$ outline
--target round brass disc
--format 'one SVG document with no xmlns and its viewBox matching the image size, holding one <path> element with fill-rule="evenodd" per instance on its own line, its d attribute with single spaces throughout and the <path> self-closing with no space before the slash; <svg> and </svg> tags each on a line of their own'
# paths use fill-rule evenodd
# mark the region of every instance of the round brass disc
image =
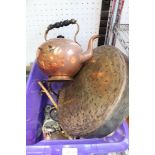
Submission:
<svg viewBox="0 0 155 155">
<path fill-rule="evenodd" d="M 58 108 L 58 112 L 59 122 L 62 128 L 69 134 L 73 136 L 99 137 L 104 136 L 110 133 L 120 125 L 126 115 L 128 115 L 128 60 L 126 56 L 118 49 L 114 47 L 110 46 L 100 46 L 94 50 L 93 56 L 84 66 L 76 76 L 73 81 L 68 81 L 60 92 Z"/>
</svg>

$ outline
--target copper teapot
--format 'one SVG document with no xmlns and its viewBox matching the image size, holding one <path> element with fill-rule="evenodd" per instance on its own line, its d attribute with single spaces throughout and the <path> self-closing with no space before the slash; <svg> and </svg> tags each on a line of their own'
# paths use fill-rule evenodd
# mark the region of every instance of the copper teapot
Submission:
<svg viewBox="0 0 155 155">
<path fill-rule="evenodd" d="M 76 40 L 76 37 L 79 31 L 79 26 L 76 20 L 74 19 L 70 19 L 72 20 L 67 20 L 53 24 L 50 24 L 45 32 L 44 39 L 45 37 L 46 42 L 43 43 L 37 50 L 37 62 L 39 66 L 39 67 L 44 73 L 48 75 L 49 79 L 49 81 L 56 80 L 71 80 L 74 75 L 79 71 L 83 63 L 92 57 L 93 53 L 93 43 L 94 39 L 101 37 L 99 35 L 95 35 L 91 37 L 88 44 L 88 48 L 86 52 L 82 52 L 82 48 Z M 47 35 L 49 31 L 55 28 L 57 28 L 70 25 L 71 24 L 76 24 L 77 26 L 77 30 L 74 37 L 74 41 L 69 39 L 66 39 L 62 36 L 57 36 L 59 37 L 53 39 L 47 40 Z"/>
</svg>

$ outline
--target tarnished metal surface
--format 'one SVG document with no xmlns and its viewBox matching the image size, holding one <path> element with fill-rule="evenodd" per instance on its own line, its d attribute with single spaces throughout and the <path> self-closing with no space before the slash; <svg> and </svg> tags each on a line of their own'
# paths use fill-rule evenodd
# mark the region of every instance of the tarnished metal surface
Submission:
<svg viewBox="0 0 155 155">
<path fill-rule="evenodd" d="M 81 47 L 78 44 L 71 40 L 68 40 L 63 38 L 60 38 L 56 39 L 52 39 L 46 42 L 39 47 L 37 53 L 37 61 L 41 70 L 47 74 L 49 76 L 53 76 L 51 77 L 58 76 L 70 76 L 75 74 L 77 70 L 81 67 L 82 64 L 78 62 L 80 62 L 80 55 L 82 51 Z"/>
<path fill-rule="evenodd" d="M 87 51 L 83 53 L 82 50 L 82 48 L 75 42 L 71 40 L 62 38 L 51 39 L 47 41 L 40 46 L 37 51 L 37 62 L 41 70 L 45 73 L 50 77 L 50 80 L 65 80 L 69 79 L 70 80 L 79 70 L 84 62 L 91 58 L 93 53 L 93 40 L 99 37 L 98 35 L 94 35 L 94 36 L 90 38 Z"/>
<path fill-rule="evenodd" d="M 56 24 L 50 24 L 45 32 L 45 37 L 46 43 L 45 41 L 42 45 L 41 44 L 37 50 L 37 62 L 41 70 L 49 76 L 49 81 L 56 80 L 71 80 L 74 75 L 79 71 L 83 63 L 91 58 L 93 54 L 93 43 L 95 39 L 100 37 L 99 35 L 95 35 L 90 38 L 87 51 L 83 53 L 81 47 L 78 42 L 77 44 L 76 37 L 77 33 L 78 35 L 79 30 L 79 26 L 74 19 L 70 19 L 72 20 L 67 20 L 55 23 Z M 74 41 L 73 41 L 69 39 L 61 38 L 56 38 L 48 40 L 46 38 L 49 31 L 55 28 L 64 27 L 62 26 L 67 26 L 70 24 L 77 24 L 77 31 L 74 37 Z"/>
<path fill-rule="evenodd" d="M 58 135 L 58 140 L 61 136 L 62 137 L 61 131 L 61 127 L 59 126 L 58 119 L 56 113 L 56 109 L 52 106 L 48 104 L 47 104 L 45 108 L 44 113 L 45 118 L 43 123 L 42 130 L 44 139 L 49 140 L 49 139 L 53 139 L 53 138 L 55 139 Z"/>
<path fill-rule="evenodd" d="M 121 51 L 114 47 L 110 46 L 100 46 L 94 50 L 94 53 L 92 59 L 88 61 L 78 74 L 73 81 L 66 82 L 66 84 L 60 92 L 58 111 L 59 122 L 62 128 L 69 134 L 75 136 L 86 136 L 90 133 L 95 137 L 95 131 L 99 131 L 97 135 L 98 136 L 109 134 L 111 132 L 116 128 L 127 114 L 128 112 L 128 61 L 125 55 L 121 53 Z"/>
</svg>

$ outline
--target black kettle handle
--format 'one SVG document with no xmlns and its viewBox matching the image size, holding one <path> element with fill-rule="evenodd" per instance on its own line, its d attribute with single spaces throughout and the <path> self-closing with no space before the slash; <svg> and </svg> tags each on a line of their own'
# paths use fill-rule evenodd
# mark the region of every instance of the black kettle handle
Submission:
<svg viewBox="0 0 155 155">
<path fill-rule="evenodd" d="M 49 31 L 55 28 L 59 28 L 65 26 L 67 26 L 71 24 L 76 24 L 77 26 L 77 30 L 74 36 L 74 40 L 76 43 L 76 35 L 78 34 L 79 30 L 79 26 L 76 20 L 74 19 L 70 19 L 72 20 L 66 20 L 54 23 L 55 24 L 50 24 L 47 28 L 47 30 L 45 32 L 44 37 L 47 42 L 47 35 Z"/>
</svg>

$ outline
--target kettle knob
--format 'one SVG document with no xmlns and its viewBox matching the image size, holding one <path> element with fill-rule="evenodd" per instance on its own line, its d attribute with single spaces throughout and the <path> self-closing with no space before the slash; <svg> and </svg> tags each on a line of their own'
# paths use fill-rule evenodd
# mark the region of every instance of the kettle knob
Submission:
<svg viewBox="0 0 155 155">
<path fill-rule="evenodd" d="M 60 35 L 58 35 L 57 38 L 64 38 L 64 36 Z"/>
</svg>

